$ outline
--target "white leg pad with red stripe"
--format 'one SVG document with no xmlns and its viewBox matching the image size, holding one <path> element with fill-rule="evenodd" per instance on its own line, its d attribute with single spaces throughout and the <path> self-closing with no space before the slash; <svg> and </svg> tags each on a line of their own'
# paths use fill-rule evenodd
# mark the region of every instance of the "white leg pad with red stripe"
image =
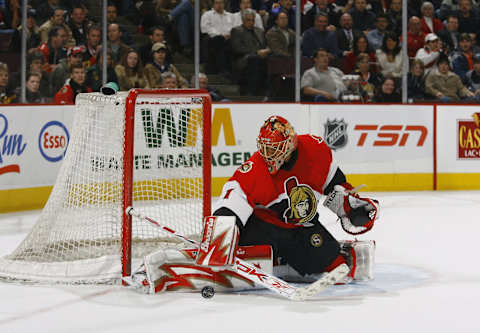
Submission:
<svg viewBox="0 0 480 333">
<path fill-rule="evenodd" d="M 238 227 L 236 225 L 234 216 L 206 216 L 204 222 L 204 229 L 202 235 L 202 239 L 200 244 L 200 248 L 197 254 L 196 261 L 197 265 L 214 266 L 224 266 L 233 264 L 238 243 L 239 235 Z"/>
<path fill-rule="evenodd" d="M 230 265 L 220 266 L 212 266 L 198 265 L 196 262 L 198 248 L 186 247 L 182 249 L 174 248 L 161 249 L 146 256 L 144 260 L 144 264 L 130 277 L 124 280 L 138 291 L 151 294 L 166 291 L 193 291 L 200 290 L 206 286 L 212 286 L 218 291 L 230 291 L 250 289 L 255 289 L 255 284 L 251 281 L 241 276 L 233 270 Z M 272 273 L 273 259 L 273 254 L 270 246 L 239 246 L 236 252 L 236 257 L 244 260 L 258 267 L 264 271 L 270 274 Z"/>
</svg>

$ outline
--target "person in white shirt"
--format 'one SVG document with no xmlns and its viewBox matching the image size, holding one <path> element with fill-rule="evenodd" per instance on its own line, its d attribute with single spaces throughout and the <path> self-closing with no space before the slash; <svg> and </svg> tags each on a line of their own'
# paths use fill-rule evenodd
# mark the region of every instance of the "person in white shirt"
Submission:
<svg viewBox="0 0 480 333">
<path fill-rule="evenodd" d="M 241 0 L 240 5 L 240 11 L 237 12 L 232 14 L 233 22 L 233 27 L 239 26 L 243 24 L 242 17 L 242 13 L 245 9 L 249 8 L 252 9 L 251 0 Z M 257 13 L 256 12 L 254 26 L 262 30 L 264 30 L 263 22 L 259 14 Z"/>
<path fill-rule="evenodd" d="M 207 43 L 208 56 L 207 65 L 207 72 L 212 73 L 228 74 L 230 71 L 231 58 L 230 35 L 231 30 L 233 27 L 233 21 L 232 14 L 226 11 L 224 0 L 214 0 L 212 9 L 204 13 L 201 17 L 200 27 L 202 34 L 205 34 L 205 39 Z"/>
<path fill-rule="evenodd" d="M 425 72 L 424 76 L 426 77 L 432 70 L 437 68 L 436 62 L 440 55 L 441 51 L 441 42 L 437 35 L 433 33 L 429 33 L 425 38 L 425 46 L 417 51 L 415 58 L 423 61 L 425 68 Z"/>
</svg>

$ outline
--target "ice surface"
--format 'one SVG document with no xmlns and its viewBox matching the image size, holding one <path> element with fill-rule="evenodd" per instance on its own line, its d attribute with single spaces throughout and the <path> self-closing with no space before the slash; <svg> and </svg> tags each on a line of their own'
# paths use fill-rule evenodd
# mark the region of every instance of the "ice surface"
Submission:
<svg viewBox="0 0 480 333">
<path fill-rule="evenodd" d="M 478 262 L 480 191 L 459 192 L 407 192 L 370 194 L 381 200 L 381 215 L 373 230 L 358 239 L 375 239 L 377 244 L 376 259 L 376 280 L 368 282 L 333 287 L 318 295 L 315 299 L 303 302 L 288 301 L 267 291 L 251 291 L 232 294 L 217 293 L 211 300 L 203 299 L 199 293 L 167 293 L 151 296 L 137 294 L 122 287 L 96 286 L 28 286 L 0 283 L 0 332 L 63 332 L 73 333 L 98 332 L 196 332 L 383 332 L 480 332 L 480 322 L 477 318 L 480 295 L 480 266 Z M 0 256 L 10 253 L 25 236 L 39 212 L 0 214 Z M 335 222 L 335 216 L 323 209 L 320 213 L 325 224 L 338 239 L 349 238 Z"/>
</svg>

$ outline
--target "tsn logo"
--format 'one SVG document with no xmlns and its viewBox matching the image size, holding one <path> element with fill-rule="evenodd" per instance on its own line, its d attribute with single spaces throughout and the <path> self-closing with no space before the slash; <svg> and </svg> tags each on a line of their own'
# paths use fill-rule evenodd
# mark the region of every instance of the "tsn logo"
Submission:
<svg viewBox="0 0 480 333">
<path fill-rule="evenodd" d="M 417 138 L 416 146 L 420 147 L 424 145 L 428 132 L 427 128 L 425 126 L 417 125 L 355 125 L 354 130 L 360 132 L 360 136 L 357 142 L 357 146 L 364 146 L 368 138 L 373 138 L 374 142 L 370 145 L 377 146 L 398 146 L 402 147 L 406 145 L 406 143 Z M 410 134 L 415 134 L 411 139 Z"/>
</svg>

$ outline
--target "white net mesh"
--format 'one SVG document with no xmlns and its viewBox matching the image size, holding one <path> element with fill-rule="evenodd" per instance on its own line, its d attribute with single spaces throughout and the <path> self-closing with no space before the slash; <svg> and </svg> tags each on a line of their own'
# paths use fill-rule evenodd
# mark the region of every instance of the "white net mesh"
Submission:
<svg viewBox="0 0 480 333">
<path fill-rule="evenodd" d="M 37 222 L 29 234 L 13 253 L 0 260 L 0 278 L 44 282 L 91 283 L 119 281 L 121 274 L 122 240 L 122 204 L 125 116 L 126 92 L 117 95 L 85 94 L 78 96 L 72 135 L 65 158 L 50 197 Z M 139 95 L 135 107 L 133 173 L 133 205 L 136 209 L 183 234 L 192 237 L 200 234 L 203 215 L 202 123 L 203 119 L 203 108 L 202 99 L 197 97 L 172 97 L 160 95 Z M 134 218 L 132 224 L 132 257 L 139 258 L 173 239 L 156 227 Z"/>
</svg>

